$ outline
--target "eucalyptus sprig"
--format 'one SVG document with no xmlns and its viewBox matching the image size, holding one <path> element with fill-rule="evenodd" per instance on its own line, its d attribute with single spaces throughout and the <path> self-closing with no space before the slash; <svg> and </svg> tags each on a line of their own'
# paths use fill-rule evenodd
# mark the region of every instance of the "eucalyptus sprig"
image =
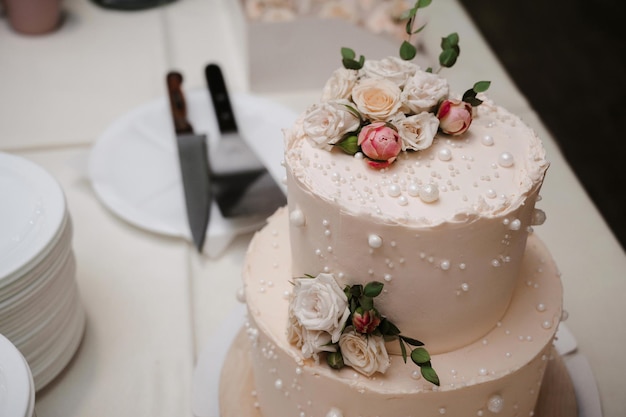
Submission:
<svg viewBox="0 0 626 417">
<path fill-rule="evenodd" d="M 399 51 L 400 57 L 404 60 L 411 60 L 417 55 L 417 49 L 415 45 L 411 43 L 411 36 L 420 32 L 425 28 L 426 24 L 423 25 L 416 29 L 414 29 L 418 11 L 421 8 L 425 8 L 431 4 L 432 0 L 417 0 L 412 8 L 406 11 L 401 15 L 400 20 L 407 20 L 405 27 L 405 31 L 408 36 L 406 40 L 401 44 Z"/>
<path fill-rule="evenodd" d="M 435 385 L 439 386 L 440 382 L 439 378 L 431 363 L 431 358 L 423 343 L 419 340 L 402 335 L 400 329 L 384 316 L 381 316 L 380 322 L 378 326 L 372 334 L 382 336 L 386 342 L 395 340 L 399 341 L 402 356 L 405 364 L 409 356 L 416 365 L 420 367 L 420 372 L 425 379 Z M 359 284 L 345 287 L 344 292 L 348 299 L 350 314 L 347 322 L 351 324 L 353 315 L 358 311 L 369 311 L 374 310 L 378 314 L 374 306 L 374 298 L 381 294 L 385 284 L 373 280 L 364 286 Z M 341 360 L 334 355 L 332 360 L 335 361 Z"/>
<path fill-rule="evenodd" d="M 468 103 L 474 107 L 478 106 L 484 102 L 476 97 L 478 93 L 486 91 L 490 85 L 490 81 L 479 81 L 474 84 L 472 88 L 467 90 L 463 95 L 462 100 L 463 101 Z"/>
<path fill-rule="evenodd" d="M 355 51 L 350 48 L 342 47 L 341 49 L 342 61 L 343 65 L 346 69 L 359 70 L 364 66 L 365 58 L 362 54 L 357 62 L 356 55 Z"/>
</svg>

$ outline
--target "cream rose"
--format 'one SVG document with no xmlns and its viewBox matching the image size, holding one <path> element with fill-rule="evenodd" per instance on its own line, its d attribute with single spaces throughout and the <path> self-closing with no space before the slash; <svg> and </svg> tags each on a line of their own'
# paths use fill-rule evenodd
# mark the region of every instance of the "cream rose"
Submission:
<svg viewBox="0 0 626 417">
<path fill-rule="evenodd" d="M 385 373 L 391 363 L 385 347 L 384 339 L 379 336 L 358 334 L 351 326 L 344 331 L 339 340 L 339 345 L 343 358 L 344 364 L 367 376 L 372 376 L 375 372 Z"/>
<path fill-rule="evenodd" d="M 447 98 L 449 93 L 449 86 L 447 80 L 436 74 L 430 73 L 425 71 L 419 70 L 408 80 L 402 92 L 401 98 L 403 105 L 403 110 L 407 113 L 412 113 L 417 114 L 425 111 L 429 112 L 433 110 L 439 102 Z"/>
<path fill-rule="evenodd" d="M 312 331 L 304 330 L 303 335 L 303 343 L 301 347 L 301 351 L 304 358 L 312 358 L 317 362 L 319 362 L 319 358 L 318 354 L 321 352 L 336 352 L 337 348 L 337 345 L 332 343 L 330 334 L 324 331 Z"/>
<path fill-rule="evenodd" d="M 400 98 L 401 92 L 400 88 L 393 82 L 385 79 L 366 78 L 359 81 L 352 90 L 352 98 L 358 109 L 363 115 L 374 121 L 385 121 L 397 112 L 401 104 Z"/>
<path fill-rule="evenodd" d="M 337 143 L 347 133 L 355 131 L 360 127 L 360 119 L 351 112 L 346 106 L 351 104 L 346 100 L 335 100 L 314 105 L 308 109 L 303 120 L 302 128 L 304 133 L 313 146 L 326 149 L 331 149 L 333 144 Z"/>
<path fill-rule="evenodd" d="M 418 114 L 407 117 L 400 113 L 393 118 L 391 122 L 397 129 L 402 141 L 402 151 L 411 150 L 417 151 L 425 149 L 431 146 L 439 126 L 439 120 L 434 114 L 427 112 L 423 112 Z"/>
<path fill-rule="evenodd" d="M 293 314 L 301 325 L 306 331 L 322 331 L 330 333 L 332 344 L 338 341 L 345 323 L 350 313 L 346 295 L 336 282 L 333 275 L 323 273 L 314 278 L 296 278 L 292 302 Z"/>
<path fill-rule="evenodd" d="M 349 99 L 352 93 L 352 89 L 356 83 L 357 79 L 358 71 L 344 68 L 338 68 L 333 73 L 325 85 L 322 92 L 322 101 L 326 101 L 344 99 Z"/>
<path fill-rule="evenodd" d="M 379 60 L 366 60 L 363 67 L 362 71 L 365 76 L 369 78 L 386 79 L 393 82 L 395 84 L 400 88 L 404 86 L 408 79 L 412 77 L 418 69 L 418 66 L 412 62 L 406 61 L 396 57 L 389 57 Z"/>
</svg>

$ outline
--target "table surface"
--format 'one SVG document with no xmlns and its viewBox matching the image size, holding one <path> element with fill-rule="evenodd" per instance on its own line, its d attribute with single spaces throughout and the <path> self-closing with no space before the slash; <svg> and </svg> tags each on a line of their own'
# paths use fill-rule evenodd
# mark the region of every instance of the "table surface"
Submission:
<svg viewBox="0 0 626 417">
<path fill-rule="evenodd" d="M 164 73 L 173 68 L 185 73 L 187 88 L 203 87 L 202 67 L 210 61 L 219 62 L 227 73 L 231 91 L 250 91 L 240 33 L 231 12 L 230 0 L 182 0 L 160 8 L 133 13 L 104 10 L 85 0 L 64 0 L 65 22 L 57 32 L 36 38 L 13 33 L 4 17 L 0 23 L 0 150 L 28 158 L 48 170 L 62 184 L 74 225 L 73 245 L 78 264 L 77 279 L 88 318 L 84 340 L 71 364 L 55 381 L 37 394 L 37 416 L 192 416 L 192 378 L 197 357 L 208 341 L 221 337 L 215 332 L 237 304 L 235 294 L 240 285 L 240 272 L 250 234 L 238 237 L 221 257 L 211 258 L 197 253 L 192 244 L 181 239 L 156 235 L 128 224 L 106 209 L 96 196 L 85 173 L 91 146 L 111 123 L 134 108 L 164 96 Z M 578 342 L 578 352 L 583 353 L 595 375 L 604 417 L 621 417 L 626 406 L 622 377 L 626 362 L 622 349 L 626 342 L 626 305 L 621 298 L 626 292 L 626 255 L 571 171 L 541 120 L 517 89 L 460 5 L 454 0 L 438 0 L 425 10 L 430 24 L 423 37 L 438 46 L 439 33 L 459 32 L 464 53 L 449 77 L 456 91 L 480 79 L 492 80 L 491 97 L 520 116 L 542 136 L 551 164 L 538 206 L 548 214 L 547 222 L 535 231 L 547 243 L 562 273 L 565 309 L 570 313 L 566 323 Z M 319 90 L 270 92 L 262 95 L 300 112 L 319 95 Z"/>
</svg>

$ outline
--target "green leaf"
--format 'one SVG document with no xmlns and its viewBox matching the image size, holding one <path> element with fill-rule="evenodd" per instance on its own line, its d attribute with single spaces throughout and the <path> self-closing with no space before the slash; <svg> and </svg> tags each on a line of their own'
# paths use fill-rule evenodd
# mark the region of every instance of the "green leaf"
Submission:
<svg viewBox="0 0 626 417">
<path fill-rule="evenodd" d="M 420 341 L 419 340 L 404 336 L 400 336 L 400 337 L 402 340 L 410 345 L 415 346 L 422 346 L 425 344 Z"/>
<path fill-rule="evenodd" d="M 351 48 L 343 47 L 341 49 L 341 55 L 343 59 L 352 60 L 356 57 L 356 53 Z"/>
<path fill-rule="evenodd" d="M 439 56 L 439 61 L 441 66 L 444 67 L 450 68 L 451 67 L 455 64 L 458 57 L 458 53 L 455 49 L 451 48 L 447 48 L 449 49 L 443 49 Z"/>
<path fill-rule="evenodd" d="M 381 333 L 386 336 L 396 336 L 400 335 L 400 331 L 392 322 L 385 318 L 384 317 L 379 325 L 380 330 L 381 328 Z"/>
<path fill-rule="evenodd" d="M 428 381 L 437 386 L 441 385 L 440 384 L 440 381 L 438 376 L 435 370 L 430 366 L 421 366 L 420 369 L 422 376 Z"/>
<path fill-rule="evenodd" d="M 419 8 L 424 8 L 430 5 L 432 1 L 433 0 L 418 0 L 416 3 L 416 7 Z"/>
<path fill-rule="evenodd" d="M 403 342 L 402 338 L 399 338 L 399 342 L 401 350 L 402 357 L 404 361 L 405 365 L 407 362 L 407 353 L 405 344 Z"/>
<path fill-rule="evenodd" d="M 370 310 L 374 308 L 373 298 L 363 295 L 365 296 L 360 297 L 359 300 L 359 304 L 363 310 Z"/>
<path fill-rule="evenodd" d="M 445 50 L 446 49 L 458 48 L 459 41 L 459 37 L 457 33 L 453 33 L 442 39 L 441 44 L 441 48 Z"/>
<path fill-rule="evenodd" d="M 359 150 L 358 139 L 356 135 L 348 135 L 346 138 L 334 145 L 342 149 L 346 153 L 350 155 L 356 154 Z M 346 295 L 351 299 L 350 293 L 348 290 Z"/>
<path fill-rule="evenodd" d="M 430 361 L 430 356 L 426 349 L 422 348 L 423 347 L 418 347 L 411 352 L 411 358 L 416 365 L 421 365 L 426 363 Z"/>
<path fill-rule="evenodd" d="M 380 282 L 376 281 L 372 281 L 367 284 L 364 288 L 364 295 L 368 296 L 373 298 L 377 296 L 381 293 L 384 286 L 384 284 Z"/>
<path fill-rule="evenodd" d="M 416 47 L 407 41 L 405 39 L 401 45 L 399 52 L 400 56 L 403 60 L 412 60 L 416 55 L 417 51 Z"/>
<path fill-rule="evenodd" d="M 412 32 L 412 34 L 416 34 L 422 31 L 427 25 L 428 24 L 423 24 L 422 26 Z"/>
<path fill-rule="evenodd" d="M 341 369 L 344 365 L 344 363 L 342 355 L 340 351 L 336 351 L 338 352 L 330 352 L 326 355 L 326 359 L 329 366 L 334 369 Z"/>
<path fill-rule="evenodd" d="M 355 285 L 354 284 L 351 288 L 351 292 L 353 296 L 353 297 L 358 298 L 362 295 L 363 291 L 363 286 L 359 284 Z"/>
<path fill-rule="evenodd" d="M 478 93 L 486 91 L 490 86 L 491 82 L 489 81 L 478 81 L 480 82 L 476 82 L 473 87 L 473 90 Z"/>
</svg>

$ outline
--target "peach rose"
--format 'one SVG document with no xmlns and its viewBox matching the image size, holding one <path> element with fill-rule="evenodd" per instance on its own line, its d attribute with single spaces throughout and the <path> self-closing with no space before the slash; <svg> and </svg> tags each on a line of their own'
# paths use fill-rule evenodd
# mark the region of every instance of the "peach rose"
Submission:
<svg viewBox="0 0 626 417">
<path fill-rule="evenodd" d="M 356 84 L 352 91 L 352 98 L 360 113 L 372 120 L 379 121 L 385 121 L 399 110 L 401 103 L 400 97 L 401 93 L 400 89 L 394 82 L 384 79 L 367 78 L 360 81 Z"/>
</svg>

